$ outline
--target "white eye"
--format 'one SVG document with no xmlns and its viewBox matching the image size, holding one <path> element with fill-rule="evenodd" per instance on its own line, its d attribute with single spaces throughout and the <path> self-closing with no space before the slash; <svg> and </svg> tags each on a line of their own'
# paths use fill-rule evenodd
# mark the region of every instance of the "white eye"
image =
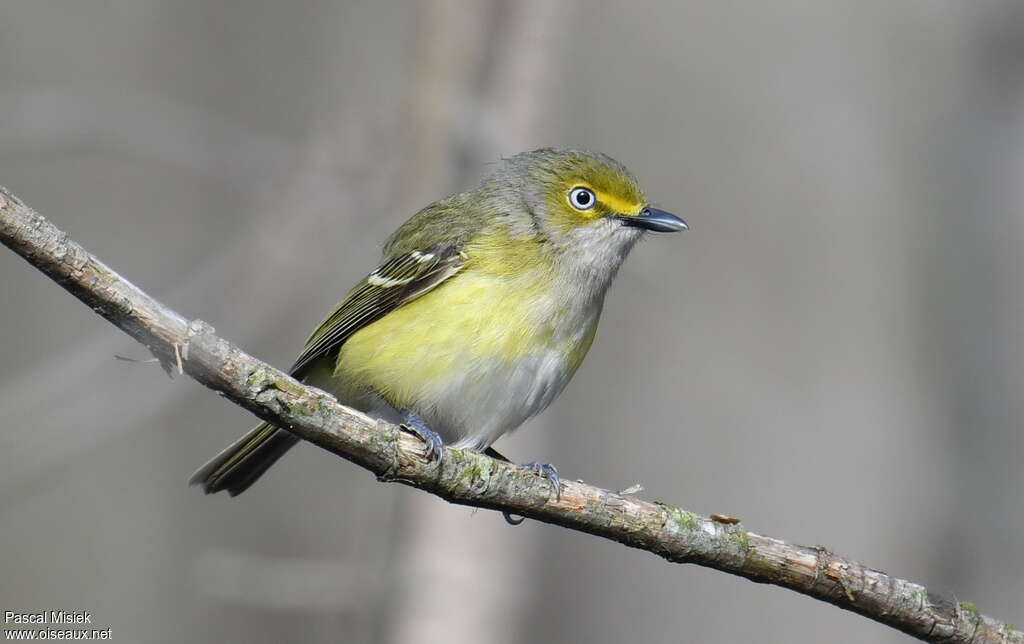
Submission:
<svg viewBox="0 0 1024 644">
<path fill-rule="evenodd" d="M 593 191 L 588 188 L 582 187 L 576 187 L 569 191 L 569 200 L 571 205 L 575 208 L 582 211 L 592 208 L 596 202 L 596 197 Z"/>
</svg>

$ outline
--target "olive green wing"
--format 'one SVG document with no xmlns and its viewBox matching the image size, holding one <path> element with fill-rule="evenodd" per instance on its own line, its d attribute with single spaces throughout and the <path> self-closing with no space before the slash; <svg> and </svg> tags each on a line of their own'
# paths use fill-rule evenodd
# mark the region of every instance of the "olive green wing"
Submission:
<svg viewBox="0 0 1024 644">
<path fill-rule="evenodd" d="M 404 304 L 427 292 L 464 268 L 466 257 L 455 244 L 412 251 L 391 257 L 359 283 L 310 336 L 303 351 L 290 370 L 291 375 L 301 378 L 312 363 L 337 351 L 343 343 L 357 331 Z"/>
</svg>

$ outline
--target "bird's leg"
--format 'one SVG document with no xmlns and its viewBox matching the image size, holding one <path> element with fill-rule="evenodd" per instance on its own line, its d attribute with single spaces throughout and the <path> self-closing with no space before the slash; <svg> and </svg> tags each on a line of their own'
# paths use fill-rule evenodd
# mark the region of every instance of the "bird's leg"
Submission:
<svg viewBox="0 0 1024 644">
<path fill-rule="evenodd" d="M 556 495 L 556 501 L 560 499 L 561 485 L 559 475 L 555 466 L 549 463 L 529 462 L 520 465 L 532 469 L 539 475 L 548 479 Z M 488 447 L 484 452 L 484 454 L 501 461 L 508 463 L 512 463 L 512 461 L 497 451 L 492 447 Z"/>
<path fill-rule="evenodd" d="M 531 462 L 521 465 L 532 469 L 539 475 L 548 479 L 555 492 L 556 500 L 560 500 L 561 485 L 559 476 L 556 468 L 549 463 Z M 513 462 L 512 461 L 489 446 L 484 452 L 487 456 L 509 463 Z M 502 513 L 507 523 L 511 525 L 519 525 L 526 519 L 523 517 L 516 518 L 511 514 L 504 511 Z"/>
<path fill-rule="evenodd" d="M 556 501 L 560 501 L 561 487 L 560 478 L 556 468 L 551 463 L 533 462 L 521 464 L 524 467 L 531 468 L 540 476 L 548 479 L 551 486 L 555 493 Z"/>
<path fill-rule="evenodd" d="M 425 421 L 417 414 L 413 412 L 403 412 L 404 423 L 400 426 L 420 438 L 426 444 L 426 456 L 428 461 L 436 458 L 440 464 L 443 453 L 443 442 L 439 434 L 429 427 Z"/>
</svg>

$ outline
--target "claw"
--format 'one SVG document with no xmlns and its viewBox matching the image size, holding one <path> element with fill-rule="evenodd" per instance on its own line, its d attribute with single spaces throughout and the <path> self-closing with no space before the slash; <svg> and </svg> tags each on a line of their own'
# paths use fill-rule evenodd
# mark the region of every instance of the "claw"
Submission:
<svg viewBox="0 0 1024 644">
<path fill-rule="evenodd" d="M 416 435 L 425 443 L 426 447 L 425 454 L 428 461 L 436 459 L 440 465 L 443 454 L 443 442 L 439 434 L 431 429 L 418 415 L 412 414 L 407 414 L 405 418 L 406 422 L 401 425 L 402 428 Z"/>
<path fill-rule="evenodd" d="M 525 467 L 530 468 L 539 475 L 548 479 L 554 489 L 556 497 L 556 501 L 560 500 L 561 486 L 560 478 L 556 468 L 549 463 L 531 462 L 522 465 Z M 525 517 L 517 517 L 506 511 L 502 511 L 502 515 L 507 523 L 514 526 L 518 526 L 525 521 Z M 510 459 L 490 447 L 484 451 L 487 455 L 507 463 L 511 463 Z"/>
<path fill-rule="evenodd" d="M 508 524 L 513 526 L 517 526 L 521 524 L 525 521 L 525 517 L 516 517 L 510 513 L 506 511 L 502 511 L 503 518 Z"/>
<path fill-rule="evenodd" d="M 556 468 L 551 463 L 531 462 L 522 466 L 530 468 L 538 475 L 548 479 L 555 494 L 556 501 L 560 501 L 561 487 L 560 478 Z"/>
</svg>

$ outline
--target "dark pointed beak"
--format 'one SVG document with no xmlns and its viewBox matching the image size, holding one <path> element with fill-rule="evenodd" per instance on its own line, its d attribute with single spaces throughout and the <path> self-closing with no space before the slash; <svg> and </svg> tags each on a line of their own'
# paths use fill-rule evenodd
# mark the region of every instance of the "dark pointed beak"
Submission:
<svg viewBox="0 0 1024 644">
<path fill-rule="evenodd" d="M 624 215 L 615 215 L 626 225 L 657 232 L 677 232 L 689 229 L 688 225 L 680 218 L 665 211 L 649 207 L 645 207 L 639 214 L 634 216 Z"/>
</svg>

